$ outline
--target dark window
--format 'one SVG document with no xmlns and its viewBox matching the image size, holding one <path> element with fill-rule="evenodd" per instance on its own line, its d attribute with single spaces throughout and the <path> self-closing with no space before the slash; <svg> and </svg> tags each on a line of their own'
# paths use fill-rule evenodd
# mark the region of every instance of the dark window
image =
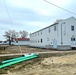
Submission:
<svg viewBox="0 0 76 75">
<path fill-rule="evenodd" d="M 41 34 L 42 36 L 42 31 Z"/>
<path fill-rule="evenodd" d="M 54 31 L 56 31 L 56 26 L 54 26 Z"/>
<path fill-rule="evenodd" d="M 47 41 L 51 41 L 50 40 L 47 36 Z"/>
<path fill-rule="evenodd" d="M 42 44 L 42 40 L 41 38 L 41 42 Z"/>
<path fill-rule="evenodd" d="M 74 31 L 74 26 L 71 26 L 71 30 Z"/>
<path fill-rule="evenodd" d="M 39 36 L 39 33 L 38 34 Z"/>
<path fill-rule="evenodd" d="M 38 42 L 39 44 L 39 39 Z"/>
<path fill-rule="evenodd" d="M 48 31 L 49 33 L 50 31 L 50 27 Z"/>
<path fill-rule="evenodd" d="M 71 38 L 71 41 L 75 41 L 75 38 Z"/>
</svg>

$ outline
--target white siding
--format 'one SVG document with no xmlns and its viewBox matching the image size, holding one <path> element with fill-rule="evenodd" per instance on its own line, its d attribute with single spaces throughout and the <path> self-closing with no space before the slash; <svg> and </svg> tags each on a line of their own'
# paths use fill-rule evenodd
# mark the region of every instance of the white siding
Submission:
<svg viewBox="0 0 76 75">
<path fill-rule="evenodd" d="M 68 45 L 71 45 L 71 38 L 73 35 L 75 38 L 76 39 L 76 19 L 73 18 L 73 17 L 69 19 L 65 20 L 66 24 L 65 24 L 65 27 L 66 27 L 66 35 L 65 36 L 63 36 L 64 43 L 65 45 L 68 44 Z M 74 26 L 74 31 L 71 30 L 71 27 L 73 25 Z M 63 33 L 64 33 L 64 29 L 63 29 Z M 64 27 L 64 26 L 63 26 Z M 76 40 L 75 41 L 76 41 Z"/>
<path fill-rule="evenodd" d="M 29 45 L 30 43 L 30 41 L 18 41 L 18 44 L 17 42 L 13 42 L 12 44 L 17 45 Z"/>
<path fill-rule="evenodd" d="M 48 28 L 41 30 L 31 35 L 30 34 L 30 38 L 31 46 L 43 47 L 49 45 L 53 45 L 53 41 L 56 40 L 57 42 L 57 38 L 59 34 L 58 33 L 58 28 L 57 30 L 58 26 L 56 23 L 56 25 L 48 27 Z M 56 31 L 54 31 L 54 26 L 56 26 Z M 50 31 L 49 33 L 49 29 L 50 27 Z M 41 44 L 41 40 L 42 38 L 42 42 Z M 38 43 L 38 41 L 39 41 L 39 42 Z"/>
<path fill-rule="evenodd" d="M 30 34 L 30 45 L 33 46 L 47 48 L 45 47 L 54 48 L 60 48 L 60 50 L 62 46 L 62 49 L 70 49 L 70 47 L 76 47 L 76 19 L 73 17 L 69 17 L 71 18 L 65 19 L 63 20 L 58 22 L 58 24 L 53 25 L 40 30 L 34 33 Z M 73 45 L 73 42 L 71 41 L 71 37 L 75 37 L 75 41 Z M 71 31 L 71 27 L 73 24 L 74 28 L 74 31 Z M 54 26 L 56 26 L 56 31 L 54 30 Z M 41 44 L 41 40 L 42 38 L 42 42 Z M 50 33 L 49 31 L 50 28 Z M 62 45 L 61 43 L 62 41 Z M 63 48 L 64 47 L 66 48 Z"/>
</svg>

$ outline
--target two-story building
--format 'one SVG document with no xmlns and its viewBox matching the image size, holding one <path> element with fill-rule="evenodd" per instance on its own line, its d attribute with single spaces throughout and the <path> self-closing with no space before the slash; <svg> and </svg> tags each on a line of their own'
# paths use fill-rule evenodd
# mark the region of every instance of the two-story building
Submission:
<svg viewBox="0 0 76 75">
<path fill-rule="evenodd" d="M 30 46 L 36 47 L 47 48 L 57 49 L 62 50 L 60 49 L 64 50 L 71 49 L 75 49 L 76 47 L 76 18 L 72 17 L 69 18 L 60 20 L 49 26 L 35 32 L 31 34 L 30 35 Z"/>
</svg>

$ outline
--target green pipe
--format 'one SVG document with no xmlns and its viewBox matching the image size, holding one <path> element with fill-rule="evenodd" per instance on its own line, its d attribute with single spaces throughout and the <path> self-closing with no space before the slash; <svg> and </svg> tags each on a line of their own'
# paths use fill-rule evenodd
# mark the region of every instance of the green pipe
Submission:
<svg viewBox="0 0 76 75">
<path fill-rule="evenodd" d="M 20 57 L 18 58 L 11 59 L 3 61 L 2 60 L 2 64 L 4 64 L 10 62 L 17 60 L 19 60 L 25 57 Z"/>
<path fill-rule="evenodd" d="M 21 62 L 31 59 L 38 57 L 38 56 L 37 56 L 34 55 L 30 56 L 26 58 L 26 57 L 22 59 L 13 61 L 8 63 L 6 63 L 2 65 L 0 65 L 0 70 L 1 68 L 5 68 L 5 67 L 13 65 L 18 63 Z"/>
<path fill-rule="evenodd" d="M 35 54 L 26 55 L 22 57 L 15 58 L 3 61 L 2 60 L 2 64 L 4 64 L 10 62 L 17 60 L 18 60 L 22 59 L 26 57 L 26 58 L 32 55 L 36 55 L 37 57 L 38 54 L 33 53 Z"/>
</svg>

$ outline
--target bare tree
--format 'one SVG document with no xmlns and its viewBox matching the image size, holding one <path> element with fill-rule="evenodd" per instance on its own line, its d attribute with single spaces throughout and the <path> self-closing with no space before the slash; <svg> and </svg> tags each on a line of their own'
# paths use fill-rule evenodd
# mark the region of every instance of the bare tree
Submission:
<svg viewBox="0 0 76 75">
<path fill-rule="evenodd" d="M 11 41 L 12 42 L 14 38 L 18 37 L 18 32 L 17 32 L 14 30 L 8 30 L 7 32 L 6 30 L 4 37 L 6 37 L 6 38 L 9 43 L 9 45 L 11 45 Z"/>
<path fill-rule="evenodd" d="M 19 32 L 21 37 L 22 38 L 26 38 L 28 36 L 28 32 L 26 31 L 21 31 Z"/>
</svg>

